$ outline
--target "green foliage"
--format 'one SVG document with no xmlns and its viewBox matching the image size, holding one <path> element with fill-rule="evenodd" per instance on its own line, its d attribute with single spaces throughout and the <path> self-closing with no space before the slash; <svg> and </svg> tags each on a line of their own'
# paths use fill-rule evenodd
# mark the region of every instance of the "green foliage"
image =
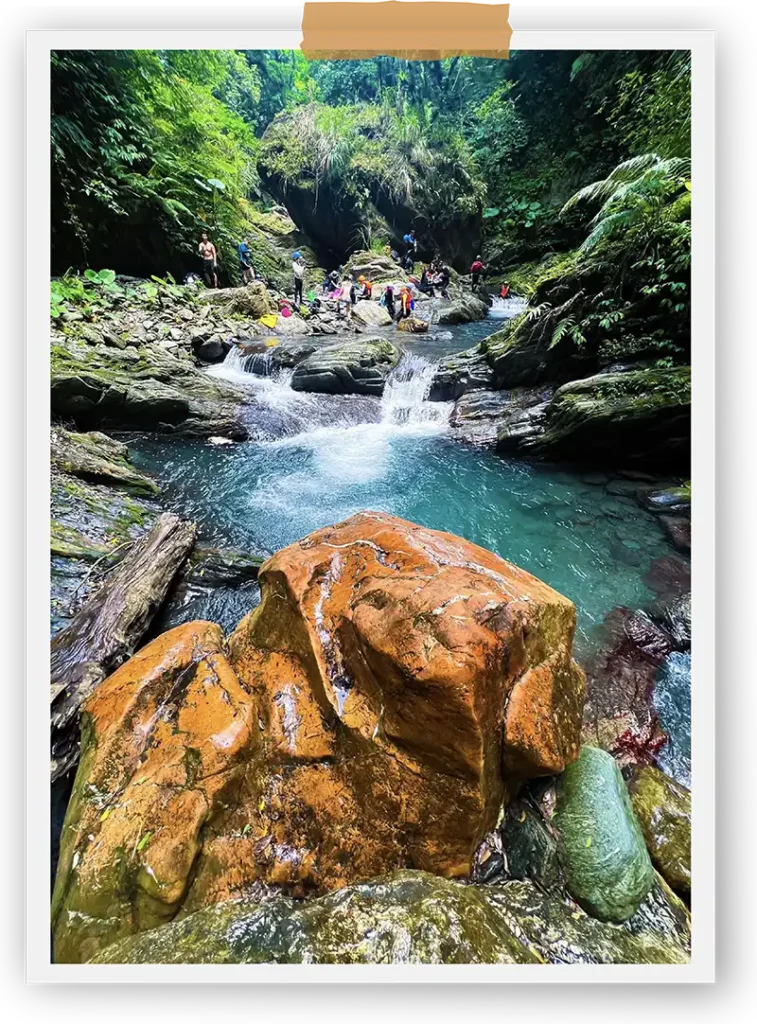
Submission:
<svg viewBox="0 0 757 1024">
<path fill-rule="evenodd" d="M 244 202 L 257 185 L 254 131 L 233 108 L 233 96 L 244 96 L 252 102 L 260 95 L 259 79 L 240 55 L 230 51 L 69 51 L 52 54 L 53 243 L 55 263 L 87 264 L 91 249 L 108 255 L 123 270 L 143 274 L 157 264 L 161 270 L 192 268 L 200 230 L 211 232 L 219 252 L 231 254 L 245 227 Z"/>
<path fill-rule="evenodd" d="M 434 122 L 429 107 L 405 107 L 401 115 L 389 104 L 328 107 L 318 104 L 309 104 L 278 117 L 269 128 L 262 142 L 261 163 L 267 174 L 283 182 L 313 189 L 317 196 L 326 185 L 332 193 L 347 193 L 356 207 L 367 206 L 379 191 L 397 203 L 410 205 L 443 225 L 457 213 L 474 212 L 481 207 L 484 184 L 475 177 L 475 166 L 464 136 Z"/>
</svg>

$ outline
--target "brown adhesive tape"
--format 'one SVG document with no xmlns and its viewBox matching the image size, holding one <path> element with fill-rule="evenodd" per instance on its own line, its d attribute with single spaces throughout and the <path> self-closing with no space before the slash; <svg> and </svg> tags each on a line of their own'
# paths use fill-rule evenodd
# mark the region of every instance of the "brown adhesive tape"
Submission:
<svg viewBox="0 0 757 1024">
<path fill-rule="evenodd" d="M 305 3 L 302 24 L 303 38 L 300 48 L 307 59 L 356 59 L 381 55 L 398 57 L 408 60 L 436 60 L 446 57 L 465 55 L 508 59 L 512 31 L 508 22 L 509 4 L 491 5 L 471 3 L 409 2 L 387 1 L 378 3 L 347 3 L 321 2 Z"/>
</svg>

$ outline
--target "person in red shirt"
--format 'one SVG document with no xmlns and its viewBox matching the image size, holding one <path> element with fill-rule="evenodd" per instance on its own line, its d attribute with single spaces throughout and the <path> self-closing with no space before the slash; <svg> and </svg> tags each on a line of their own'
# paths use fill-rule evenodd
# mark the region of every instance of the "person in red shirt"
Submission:
<svg viewBox="0 0 757 1024">
<path fill-rule="evenodd" d="M 480 282 L 483 273 L 485 268 L 480 255 L 477 255 L 470 268 L 471 278 L 471 290 L 476 291 Z"/>
<path fill-rule="evenodd" d="M 500 296 L 502 299 L 506 299 L 509 294 L 509 284 L 506 282 L 504 282 L 501 287 Z"/>
</svg>

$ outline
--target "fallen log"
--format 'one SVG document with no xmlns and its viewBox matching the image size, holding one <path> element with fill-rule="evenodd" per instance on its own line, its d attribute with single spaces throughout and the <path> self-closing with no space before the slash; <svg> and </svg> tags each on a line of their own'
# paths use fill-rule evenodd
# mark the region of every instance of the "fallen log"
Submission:
<svg viewBox="0 0 757 1024">
<path fill-rule="evenodd" d="M 194 544 L 196 533 L 195 525 L 165 512 L 158 519 L 150 532 L 137 540 L 121 562 L 110 572 L 101 586 L 76 614 L 67 627 L 56 634 L 51 643 L 51 776 L 52 782 L 64 775 L 77 762 L 79 747 L 79 716 L 82 705 L 97 686 L 136 651 L 153 617 L 163 602 L 174 577 L 183 565 Z"/>
</svg>

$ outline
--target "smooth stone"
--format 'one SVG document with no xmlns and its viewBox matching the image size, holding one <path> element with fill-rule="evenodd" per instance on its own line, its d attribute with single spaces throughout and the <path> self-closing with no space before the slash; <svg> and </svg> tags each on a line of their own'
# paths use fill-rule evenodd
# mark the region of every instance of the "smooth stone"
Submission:
<svg viewBox="0 0 757 1024">
<path fill-rule="evenodd" d="M 567 767 L 558 781 L 556 806 L 553 823 L 559 834 L 559 850 L 566 873 L 568 889 L 577 902 L 593 916 L 604 921 L 623 922 L 635 913 L 654 884 L 654 872 L 640 826 L 636 820 L 626 786 L 615 760 L 605 751 L 584 745 L 578 759 Z"/>
</svg>

